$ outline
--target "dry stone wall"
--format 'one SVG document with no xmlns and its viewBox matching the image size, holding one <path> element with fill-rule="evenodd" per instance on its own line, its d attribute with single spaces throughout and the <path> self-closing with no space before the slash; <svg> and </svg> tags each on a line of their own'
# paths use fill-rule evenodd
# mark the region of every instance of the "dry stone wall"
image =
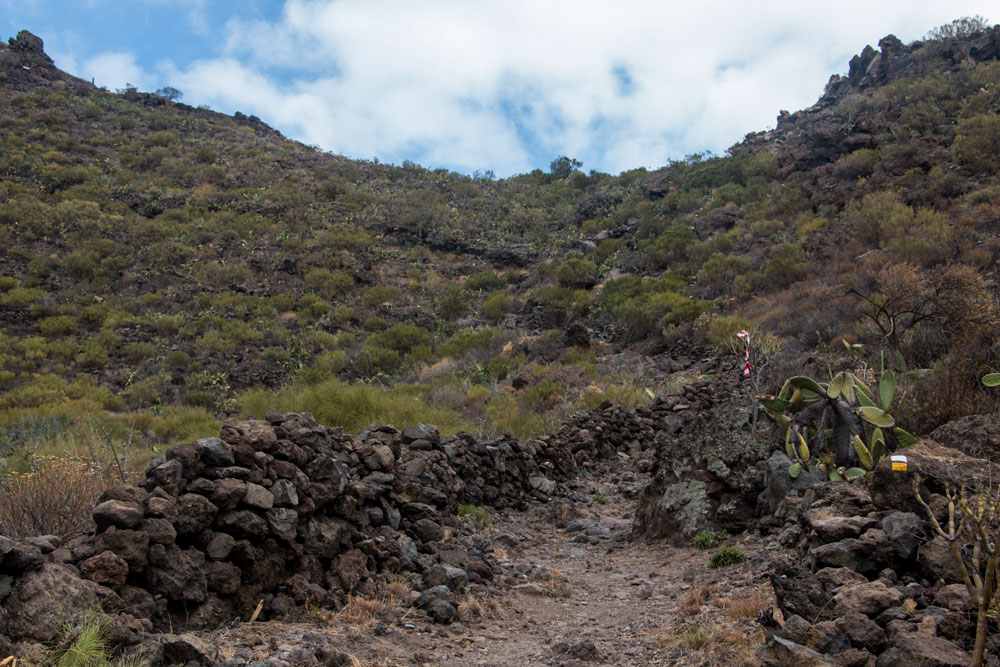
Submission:
<svg viewBox="0 0 1000 667">
<path fill-rule="evenodd" d="M 454 591 L 468 581 L 490 584 L 495 568 L 474 546 L 445 539 L 456 531 L 458 509 L 463 503 L 516 508 L 561 493 L 565 482 L 600 465 L 615 465 L 620 451 L 641 457 L 679 403 L 675 396 L 634 412 L 611 405 L 576 414 L 553 435 L 520 442 L 509 436 L 485 441 L 467 433 L 442 436 L 435 427 L 422 425 L 400 429 L 376 424 L 353 436 L 317 423 L 310 415 L 269 413 L 265 419 L 227 420 L 219 436 L 179 445 L 152 461 L 141 484 L 108 489 L 93 512 L 94 533 L 60 538 L 48 536 L 15 541 L 0 537 L 0 641 L 54 641 L 64 621 L 99 605 L 107 612 L 116 613 L 114 639 L 118 644 L 134 644 L 151 631 L 215 628 L 236 618 L 249 618 L 262 600 L 262 618 L 279 617 L 298 604 L 339 606 L 352 593 L 371 595 L 386 574 L 411 575 L 431 589 L 442 586 Z M 426 604 L 446 622 L 450 612 L 432 593 Z"/>
</svg>

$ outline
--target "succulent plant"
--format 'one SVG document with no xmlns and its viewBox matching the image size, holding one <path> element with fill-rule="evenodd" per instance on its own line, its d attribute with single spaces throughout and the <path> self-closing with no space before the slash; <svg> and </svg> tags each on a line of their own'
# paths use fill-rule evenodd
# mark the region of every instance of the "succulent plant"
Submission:
<svg viewBox="0 0 1000 667">
<path fill-rule="evenodd" d="M 823 384 L 804 376 L 795 376 L 787 379 L 777 396 L 759 396 L 758 400 L 767 414 L 779 423 L 788 425 L 784 450 L 793 461 L 788 473 L 794 478 L 814 463 L 820 471 L 834 481 L 853 481 L 864 476 L 893 450 L 915 443 L 917 438 L 897 426 L 889 410 L 896 395 L 896 379 L 893 371 L 885 371 L 880 377 L 877 400 L 870 388 L 854 374 L 844 371 L 834 376 L 829 383 Z"/>
</svg>

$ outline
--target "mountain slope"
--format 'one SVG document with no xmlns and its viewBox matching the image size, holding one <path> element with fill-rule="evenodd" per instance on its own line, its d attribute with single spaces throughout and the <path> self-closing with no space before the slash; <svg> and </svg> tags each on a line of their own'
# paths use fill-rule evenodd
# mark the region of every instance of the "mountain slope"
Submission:
<svg viewBox="0 0 1000 667">
<path fill-rule="evenodd" d="M 617 176 L 574 170 L 570 160 L 553 161 L 553 168 L 498 181 L 405 164 L 401 167 L 348 160 L 288 140 L 253 116 L 227 116 L 130 89 L 116 95 L 54 69 L 38 38 L 25 31 L 0 50 L 0 291 L 1 426 L 19 434 L 42 416 L 111 410 L 164 441 L 187 433 L 185 423 L 214 433 L 211 417 L 254 409 L 272 399 L 298 410 L 310 390 L 345 391 L 343 381 L 414 385 L 391 401 L 422 400 L 452 411 L 455 427 L 536 432 L 567 411 L 611 397 L 636 402 L 691 341 L 725 343 L 732 330 L 753 323 L 787 338 L 786 351 L 862 341 L 873 364 L 884 346 L 917 366 L 950 360 L 914 391 L 914 405 L 928 428 L 954 415 L 990 409 L 996 398 L 977 389 L 977 377 L 1000 363 L 995 331 L 996 275 L 999 244 L 1000 28 L 903 46 L 891 35 L 853 59 L 847 77 L 834 77 L 814 108 L 780 116 L 775 131 L 751 134 L 725 156 L 693 156 L 652 173 L 637 169 Z M 913 275 L 900 297 L 925 304 L 928 316 L 887 338 L 865 311 L 891 288 L 885 276 Z M 946 389 L 951 399 L 929 411 L 927 402 Z"/>
</svg>

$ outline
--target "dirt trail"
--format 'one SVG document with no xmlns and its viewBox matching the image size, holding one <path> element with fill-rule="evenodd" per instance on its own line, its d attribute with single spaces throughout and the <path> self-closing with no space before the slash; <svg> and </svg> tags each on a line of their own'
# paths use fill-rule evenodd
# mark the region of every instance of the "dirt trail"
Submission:
<svg viewBox="0 0 1000 667">
<path fill-rule="evenodd" d="M 345 664 L 473 666 L 526 665 L 754 665 L 753 651 L 764 638 L 753 618 L 757 609 L 775 604 L 764 573 L 765 548 L 754 538 L 727 538 L 726 544 L 738 545 L 748 559 L 740 564 L 714 570 L 707 567 L 708 552 L 689 547 L 630 540 L 634 496 L 645 480 L 630 474 L 580 485 L 569 497 L 494 516 L 491 524 L 480 529 L 482 539 L 493 546 L 487 556 L 503 570 L 495 588 L 466 593 L 460 608 L 460 620 L 450 625 L 436 625 L 411 607 L 387 605 L 373 611 L 373 616 L 354 620 L 343 613 L 311 623 L 261 623 L 230 628 L 211 637 L 223 650 L 223 656 L 250 658 L 262 662 L 272 656 L 294 665 L 293 647 L 323 645 L 359 660 Z"/>
</svg>

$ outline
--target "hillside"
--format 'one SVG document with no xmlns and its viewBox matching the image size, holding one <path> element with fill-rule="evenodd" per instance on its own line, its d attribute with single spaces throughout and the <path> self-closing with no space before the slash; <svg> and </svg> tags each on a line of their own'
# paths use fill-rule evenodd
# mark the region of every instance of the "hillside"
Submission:
<svg viewBox="0 0 1000 667">
<path fill-rule="evenodd" d="M 852 59 L 847 77 L 833 76 L 816 106 L 779 117 L 775 130 L 751 134 L 724 156 L 694 155 L 653 172 L 585 173 L 569 158 L 554 159 L 552 169 L 495 181 L 407 164 L 400 167 L 347 160 L 286 139 L 251 115 L 230 117 L 131 89 L 114 94 L 56 70 L 36 37 L 24 31 L 0 49 L 0 189 L 0 329 L 0 417 L 8 448 L 83 415 L 115 414 L 116 425 L 155 446 L 216 431 L 218 417 L 281 408 L 319 411 L 320 394 L 352 407 L 318 416 L 357 430 L 377 416 L 380 399 L 370 386 L 394 387 L 395 421 L 434 420 L 444 428 L 527 434 L 542 432 L 574 409 L 614 398 L 630 405 L 647 400 L 677 357 L 691 356 L 691 345 L 727 345 L 733 330 L 751 325 L 784 338 L 787 362 L 810 350 L 837 358 L 844 342 L 863 344 L 863 359 L 878 367 L 883 350 L 913 367 L 937 368 L 913 389 L 908 422 L 925 431 L 955 416 L 995 409 L 998 400 L 978 386 L 978 377 L 1000 365 L 995 329 L 999 243 L 1000 28 L 904 45 L 891 36 Z M 894 305 L 890 335 L 878 308 L 885 299 Z"/>
<path fill-rule="evenodd" d="M 587 173 L 568 155 L 542 170 L 505 179 L 348 160 L 287 139 L 251 115 L 224 115 L 137 90 L 105 91 L 56 69 L 36 36 L 22 30 L 0 53 L 0 667 L 41 664 L 344 665 L 962 665 L 998 662 L 1000 392 L 983 377 L 1000 369 L 1000 29 L 961 19 L 908 46 L 889 36 L 855 57 L 812 108 L 779 115 L 775 129 L 751 134 L 724 155 L 692 155 L 651 172 Z"/>
</svg>

